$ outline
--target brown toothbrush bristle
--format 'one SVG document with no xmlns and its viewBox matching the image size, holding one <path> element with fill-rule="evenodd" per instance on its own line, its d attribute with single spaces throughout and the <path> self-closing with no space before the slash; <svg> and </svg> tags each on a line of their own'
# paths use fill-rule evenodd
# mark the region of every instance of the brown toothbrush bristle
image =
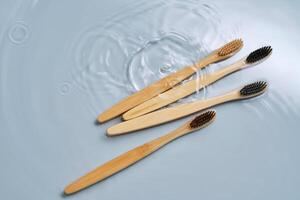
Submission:
<svg viewBox="0 0 300 200">
<path fill-rule="evenodd" d="M 215 111 L 208 111 L 206 112 L 201 114 L 192 120 L 189 125 L 191 126 L 189 127 L 193 129 L 198 128 L 203 126 L 209 122 L 215 117 L 216 113 Z"/>
<path fill-rule="evenodd" d="M 226 44 L 218 50 L 218 55 L 221 56 L 226 56 L 235 52 L 241 49 L 243 45 L 243 43 L 242 39 L 236 39 Z"/>
<path fill-rule="evenodd" d="M 267 82 L 263 81 L 257 81 L 259 82 L 255 82 L 247 85 L 243 87 L 240 91 L 240 95 L 245 96 L 247 96 L 257 94 L 263 91 L 267 86 Z"/>
</svg>

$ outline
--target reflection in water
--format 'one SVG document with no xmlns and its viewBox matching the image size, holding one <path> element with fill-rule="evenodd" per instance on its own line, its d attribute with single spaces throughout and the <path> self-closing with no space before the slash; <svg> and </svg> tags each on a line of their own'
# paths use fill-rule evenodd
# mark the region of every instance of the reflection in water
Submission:
<svg viewBox="0 0 300 200">
<path fill-rule="evenodd" d="M 61 95 L 66 95 L 77 88 L 86 95 L 86 104 L 93 115 L 97 115 L 112 104 L 136 91 L 141 89 L 155 81 L 185 66 L 193 64 L 211 51 L 213 46 L 217 47 L 234 38 L 238 35 L 238 27 L 231 26 L 229 31 L 224 31 L 224 25 L 219 11 L 215 6 L 201 3 L 200 1 L 192 0 L 182 1 L 177 0 L 153 1 L 140 1 L 129 4 L 102 22 L 81 32 L 77 38 L 73 38 L 73 56 L 76 66 L 72 68 L 72 79 L 59 83 L 58 90 Z M 243 106 L 261 120 L 267 120 L 265 115 L 271 115 L 278 119 L 298 117 L 297 109 L 297 103 L 293 103 L 293 99 L 276 91 L 272 89 L 260 99 L 253 104 L 251 100 L 244 101 Z M 27 24 L 22 21 L 16 21 L 13 25 L 7 28 L 8 39 L 15 44 L 23 43 L 28 39 L 30 31 Z M 207 98 L 208 94 L 214 96 L 219 94 L 218 88 L 223 84 L 213 84 L 190 96 L 180 100 L 174 104 L 182 103 Z M 203 75 L 210 72 L 217 64 L 212 64 L 211 67 L 198 71 L 192 78 L 200 80 Z M 4 86 L 7 79 L 4 64 L 1 69 L 1 85 Z M 37 5 L 39 1 L 33 0 L 33 5 Z M 108 102 L 104 97 L 111 97 Z"/>
<path fill-rule="evenodd" d="M 220 34 L 219 27 L 221 27 L 221 18 L 214 7 L 195 1 L 186 1 L 168 0 L 170 1 L 152 2 L 147 1 L 130 5 L 125 9 L 118 12 L 115 16 L 110 18 L 103 26 L 95 26 L 82 33 L 80 38 L 75 41 L 75 56 L 77 67 L 73 71 L 73 82 L 81 89 L 89 95 L 88 100 L 95 109 L 93 114 L 97 115 L 99 111 L 104 109 L 99 103 L 104 91 L 115 91 L 110 94 L 118 99 L 126 96 L 183 67 L 188 65 L 192 65 L 211 50 L 207 47 L 215 43 L 224 43 L 224 35 Z M 180 101 L 190 101 L 195 99 L 204 98 L 206 89 Z M 197 78 L 206 73 L 206 69 L 197 73 L 193 78 Z"/>
<path fill-rule="evenodd" d="M 136 91 L 141 89 L 152 83 L 152 82 L 161 78 L 168 74 L 176 71 L 183 66 L 193 64 L 193 60 L 197 56 L 198 49 L 188 45 L 188 40 L 182 36 L 175 33 L 171 33 L 168 35 L 162 35 L 159 39 L 147 42 L 146 44 L 131 56 L 127 65 L 129 82 L 132 84 L 134 90 Z"/>
<path fill-rule="evenodd" d="M 279 93 L 271 87 L 271 88 L 267 91 L 268 92 L 260 97 L 256 97 L 260 100 L 252 99 L 256 102 L 255 103 L 249 102 L 253 100 L 248 100 L 244 101 L 243 106 L 244 104 L 247 110 L 247 113 L 251 113 L 256 115 L 254 116 L 266 126 L 273 127 L 274 127 L 274 120 L 276 120 L 276 124 L 278 125 L 282 125 L 291 122 L 295 122 L 299 117 L 299 113 L 295 112 L 297 107 L 293 102 L 291 98 L 290 100 L 283 92 Z"/>
</svg>

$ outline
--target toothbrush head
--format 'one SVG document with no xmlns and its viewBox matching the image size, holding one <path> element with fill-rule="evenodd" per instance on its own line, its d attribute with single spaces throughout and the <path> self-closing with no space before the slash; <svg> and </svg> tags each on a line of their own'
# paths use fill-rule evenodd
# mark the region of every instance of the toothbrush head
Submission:
<svg viewBox="0 0 300 200">
<path fill-rule="evenodd" d="M 245 86 L 239 91 L 241 96 L 245 98 L 249 98 L 252 97 L 257 96 L 265 92 L 268 85 L 267 82 L 263 81 L 258 81 L 253 83 L 252 83 Z"/>
<path fill-rule="evenodd" d="M 247 56 L 246 61 L 247 64 L 253 64 L 257 62 L 261 61 L 265 58 L 270 55 L 272 51 L 272 47 L 270 46 L 265 46 L 263 47 L 258 49 L 252 52 Z"/>
<path fill-rule="evenodd" d="M 236 39 L 226 44 L 217 50 L 218 55 L 222 57 L 227 57 L 231 56 L 236 53 L 243 47 L 243 43 L 242 39 Z"/>
<path fill-rule="evenodd" d="M 213 121 L 215 119 L 216 113 L 215 111 L 207 111 L 203 113 L 194 118 L 189 124 L 190 128 L 193 129 L 198 129 L 203 127 L 207 125 Z"/>
</svg>

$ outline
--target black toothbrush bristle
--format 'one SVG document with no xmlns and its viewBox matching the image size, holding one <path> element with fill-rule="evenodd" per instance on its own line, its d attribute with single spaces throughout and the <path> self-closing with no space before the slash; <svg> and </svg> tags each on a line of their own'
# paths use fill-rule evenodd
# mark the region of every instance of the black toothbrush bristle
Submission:
<svg viewBox="0 0 300 200">
<path fill-rule="evenodd" d="M 261 60 L 267 57 L 272 51 L 272 47 L 270 46 L 267 46 L 260 48 L 250 53 L 246 59 L 246 62 L 249 64 L 251 64 Z"/>
<path fill-rule="evenodd" d="M 195 129 L 193 128 L 198 128 L 204 125 L 209 122 L 215 117 L 216 113 L 215 111 L 208 111 L 206 112 L 201 114 L 195 118 L 190 122 L 190 128 Z"/>
<path fill-rule="evenodd" d="M 247 85 L 243 87 L 240 91 L 240 95 L 245 96 L 247 96 L 259 93 L 263 91 L 267 86 L 267 82 L 263 81 L 257 81 L 259 82 L 255 82 Z"/>
</svg>

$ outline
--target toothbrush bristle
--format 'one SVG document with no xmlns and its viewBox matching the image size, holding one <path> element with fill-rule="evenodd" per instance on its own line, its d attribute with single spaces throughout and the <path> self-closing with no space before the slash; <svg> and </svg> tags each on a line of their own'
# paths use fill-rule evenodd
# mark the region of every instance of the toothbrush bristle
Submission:
<svg viewBox="0 0 300 200">
<path fill-rule="evenodd" d="M 193 129 L 201 127 L 213 120 L 216 114 L 216 112 L 214 111 L 208 111 L 206 112 L 201 114 L 196 117 L 191 121 L 189 125 L 191 126 L 189 127 Z"/>
<path fill-rule="evenodd" d="M 240 91 L 240 95 L 245 96 L 253 95 L 258 94 L 265 90 L 265 89 L 267 86 L 267 82 L 263 81 L 257 81 L 259 82 L 255 82 L 247 85 L 243 87 Z"/>
<path fill-rule="evenodd" d="M 258 49 L 250 53 L 246 59 L 246 62 L 249 64 L 251 64 L 259 61 L 265 58 L 270 55 L 272 51 L 272 47 L 270 46 L 265 46 L 263 47 Z"/>
<path fill-rule="evenodd" d="M 226 56 L 235 52 L 236 52 L 242 48 L 243 44 L 243 43 L 242 39 L 236 39 L 226 44 L 218 50 L 218 55 L 221 56 Z"/>
</svg>

